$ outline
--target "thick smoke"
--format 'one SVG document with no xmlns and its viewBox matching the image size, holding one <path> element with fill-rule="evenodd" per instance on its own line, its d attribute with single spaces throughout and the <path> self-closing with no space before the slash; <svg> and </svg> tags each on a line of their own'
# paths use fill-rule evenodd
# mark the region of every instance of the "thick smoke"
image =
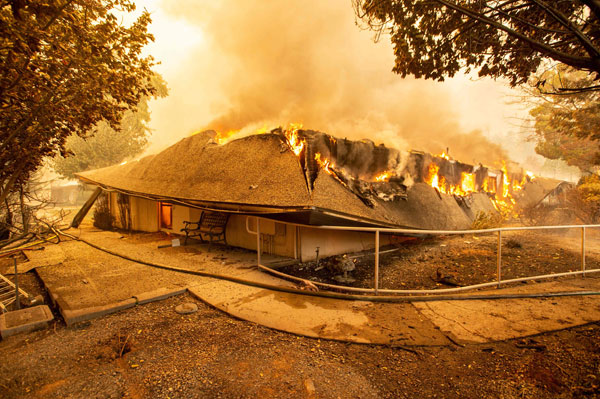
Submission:
<svg viewBox="0 0 600 399">
<path fill-rule="evenodd" d="M 386 37 L 379 44 L 372 41 L 373 34 L 356 26 L 351 1 L 292 0 L 251 2 L 242 0 L 222 0 L 218 2 L 181 0 L 162 3 L 172 15 L 198 25 L 207 34 L 208 46 L 190 56 L 202 76 L 180 76 L 186 80 L 204 79 L 211 90 L 196 93 L 204 98 L 214 117 L 197 121 L 196 130 L 209 128 L 224 132 L 242 129 L 246 132 L 263 127 L 269 128 L 299 121 L 306 128 L 323 131 L 338 137 L 353 139 L 368 138 L 376 142 L 402 149 L 413 149 L 439 153 L 449 147 L 451 156 L 466 162 L 491 164 L 506 157 L 500 146 L 490 142 L 481 132 L 463 132 L 454 113 L 451 97 L 441 84 L 435 82 L 401 78 L 390 71 L 393 66 L 393 51 Z"/>
</svg>

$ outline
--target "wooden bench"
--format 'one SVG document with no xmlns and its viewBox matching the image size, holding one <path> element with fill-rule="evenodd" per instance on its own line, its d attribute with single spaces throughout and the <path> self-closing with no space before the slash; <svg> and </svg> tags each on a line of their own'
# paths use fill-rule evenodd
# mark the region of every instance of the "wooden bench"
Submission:
<svg viewBox="0 0 600 399">
<path fill-rule="evenodd" d="M 213 242 L 222 242 L 226 244 L 225 231 L 229 215 L 225 213 L 217 212 L 203 211 L 198 222 L 184 221 L 185 227 L 180 230 L 186 234 L 184 241 L 185 246 L 187 243 L 187 239 L 191 237 L 199 237 L 202 242 L 206 242 L 202 235 L 205 235 L 209 237 L 209 249 Z"/>
</svg>

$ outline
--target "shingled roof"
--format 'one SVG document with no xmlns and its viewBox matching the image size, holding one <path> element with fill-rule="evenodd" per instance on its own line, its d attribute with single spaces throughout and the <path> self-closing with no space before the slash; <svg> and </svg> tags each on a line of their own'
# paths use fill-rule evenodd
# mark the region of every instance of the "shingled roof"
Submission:
<svg viewBox="0 0 600 399">
<path fill-rule="evenodd" d="M 312 184 L 307 183 L 306 175 L 297 157 L 289 148 L 280 135 L 271 133 L 250 136 L 219 145 L 214 141 L 215 132 L 207 131 L 186 138 L 157 154 L 123 164 L 76 174 L 82 181 L 109 189 L 160 200 L 174 200 L 195 206 L 247 213 L 258 213 L 257 209 L 268 209 L 270 217 L 293 221 L 292 212 L 309 212 L 311 217 L 302 219 L 304 223 L 313 224 L 377 225 L 421 229 L 468 229 L 476 212 L 494 210 L 493 205 L 486 193 L 474 193 L 466 201 L 458 201 L 450 195 L 442 195 L 425 183 L 416 183 L 408 190 L 406 199 L 385 200 L 378 198 L 370 205 L 361 200 L 358 196 L 329 174 L 320 172 Z"/>
</svg>

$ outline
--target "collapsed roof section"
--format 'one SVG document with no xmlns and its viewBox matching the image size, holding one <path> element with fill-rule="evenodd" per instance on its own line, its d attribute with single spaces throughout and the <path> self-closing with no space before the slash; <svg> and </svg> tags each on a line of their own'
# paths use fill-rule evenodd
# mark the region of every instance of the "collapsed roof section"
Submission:
<svg viewBox="0 0 600 399">
<path fill-rule="evenodd" d="M 294 130 L 295 138 L 290 140 L 290 131 L 275 129 L 269 133 L 249 136 L 222 144 L 217 144 L 215 131 L 206 131 L 184 139 L 158 154 L 125 164 L 79 173 L 78 177 L 84 182 L 138 196 L 203 208 L 250 214 L 258 214 L 278 220 L 313 225 L 362 225 L 424 229 L 467 229 L 478 212 L 494 211 L 491 190 L 487 189 L 491 180 L 501 185 L 501 173 L 481 166 L 473 166 L 419 152 L 405 152 L 378 145 L 368 140 L 354 141 L 336 138 L 320 132 L 305 130 Z M 437 166 L 436 175 L 443 179 L 445 185 L 460 185 L 465 173 L 473 175 L 474 189 L 466 195 L 446 195 L 444 190 L 432 188 L 432 164 Z"/>
</svg>

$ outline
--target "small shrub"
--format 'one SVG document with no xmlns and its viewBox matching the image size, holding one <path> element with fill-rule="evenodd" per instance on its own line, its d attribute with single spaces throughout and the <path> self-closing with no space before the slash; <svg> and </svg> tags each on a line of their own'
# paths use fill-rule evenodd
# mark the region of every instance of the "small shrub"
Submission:
<svg viewBox="0 0 600 399">
<path fill-rule="evenodd" d="M 99 196 L 96 202 L 93 218 L 94 220 L 93 225 L 99 229 L 108 230 L 112 230 L 114 225 L 114 217 L 110 213 L 108 202 L 108 196 L 104 193 Z"/>
<path fill-rule="evenodd" d="M 495 211 L 485 212 L 482 211 L 477 214 L 471 226 L 471 229 L 476 230 L 483 229 L 487 229 L 499 227 L 504 223 L 504 219 L 501 213 Z"/>
<path fill-rule="evenodd" d="M 506 241 L 505 246 L 508 248 L 522 248 L 522 244 L 517 240 L 513 238 L 511 238 Z"/>
<path fill-rule="evenodd" d="M 520 210 L 520 219 L 522 224 L 530 226 L 541 225 L 545 224 L 549 214 L 552 210 L 552 208 L 538 205 L 540 204 L 536 204 L 531 206 L 525 207 Z"/>
<path fill-rule="evenodd" d="M 600 219 L 600 176 L 595 174 L 591 174 L 582 177 L 578 183 L 576 189 L 567 192 L 567 201 L 571 209 L 573 209 L 577 217 L 585 223 L 597 223 Z"/>
</svg>

